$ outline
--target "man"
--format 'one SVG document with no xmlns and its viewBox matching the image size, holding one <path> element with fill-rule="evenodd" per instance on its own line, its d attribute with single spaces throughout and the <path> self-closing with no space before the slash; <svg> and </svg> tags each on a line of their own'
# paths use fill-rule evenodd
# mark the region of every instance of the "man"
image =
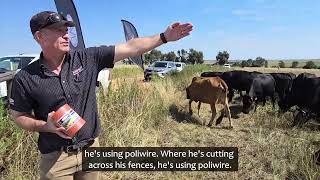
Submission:
<svg viewBox="0 0 320 180">
<path fill-rule="evenodd" d="M 132 39 L 126 43 L 113 46 L 105 46 L 88 48 L 80 51 L 70 51 L 69 43 L 68 28 L 74 26 L 74 23 L 66 20 L 63 16 L 54 12 L 44 11 L 33 16 L 30 21 L 30 25 L 31 31 L 35 39 L 41 47 L 42 51 L 39 60 L 31 64 L 17 73 L 13 81 L 12 90 L 12 99 L 10 99 L 11 114 L 18 126 L 26 130 L 39 132 L 38 147 L 41 153 L 40 174 L 40 179 L 97 179 L 99 173 L 82 171 L 82 166 L 81 151 L 83 147 L 94 146 L 99 146 L 97 139 L 100 129 L 100 122 L 98 117 L 95 91 L 97 75 L 101 69 L 113 67 L 115 62 L 130 57 L 141 55 L 141 54 L 170 41 L 175 41 L 189 35 L 192 30 L 192 25 L 189 23 L 183 24 L 175 23 L 168 27 L 164 33 L 158 34 L 148 37 Z M 52 116 L 55 111 L 64 104 L 70 105 L 86 122 L 73 139 L 65 134 L 66 130 L 62 127 L 57 127 L 53 121 Z"/>
</svg>

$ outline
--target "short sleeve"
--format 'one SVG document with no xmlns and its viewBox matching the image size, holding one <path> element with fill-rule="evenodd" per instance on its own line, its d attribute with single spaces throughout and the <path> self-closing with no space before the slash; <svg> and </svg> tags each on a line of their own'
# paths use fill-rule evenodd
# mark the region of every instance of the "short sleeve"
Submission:
<svg viewBox="0 0 320 180">
<path fill-rule="evenodd" d="M 31 112 L 32 110 L 33 104 L 33 100 L 32 100 L 30 95 L 27 91 L 25 85 L 24 87 L 21 80 L 19 77 L 15 76 L 15 77 L 13 80 L 11 94 L 11 96 L 9 100 L 10 104 L 10 108 L 13 110 L 21 112 Z"/>
<path fill-rule="evenodd" d="M 94 60 L 97 64 L 98 68 L 98 72 L 99 71 L 105 68 L 113 68 L 114 66 L 115 47 L 116 46 L 99 46 L 101 47 L 96 47 L 88 48 L 89 53 Z"/>
</svg>

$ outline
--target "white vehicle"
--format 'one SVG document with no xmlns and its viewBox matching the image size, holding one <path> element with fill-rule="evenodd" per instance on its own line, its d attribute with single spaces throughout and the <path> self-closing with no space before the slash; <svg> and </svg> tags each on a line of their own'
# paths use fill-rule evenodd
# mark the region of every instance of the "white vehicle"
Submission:
<svg viewBox="0 0 320 180">
<path fill-rule="evenodd" d="M 223 67 L 227 68 L 231 68 L 231 64 L 224 64 Z"/>
<path fill-rule="evenodd" d="M 175 62 L 177 69 L 178 72 L 182 71 L 186 65 L 185 63 L 181 62 Z"/>
<path fill-rule="evenodd" d="M 39 54 L 20 54 L 16 55 L 12 55 L 8 56 L 0 57 L 0 74 L 3 73 L 11 71 L 15 71 L 16 73 L 20 70 L 25 67 L 29 64 L 39 59 Z M 0 82 L 0 98 L 6 97 L 7 95 L 7 84 L 5 80 L 4 82 Z"/>
<path fill-rule="evenodd" d="M 3 73 L 11 71 L 15 71 L 16 73 L 23 68 L 27 66 L 33 62 L 39 59 L 40 55 L 41 54 L 19 54 L 17 55 L 12 55 L 1 57 L 0 58 L 0 74 Z M 106 68 L 99 72 L 97 80 L 97 84 L 102 86 L 102 87 L 105 93 L 106 92 L 108 88 L 110 81 L 111 78 L 109 70 Z M 0 98 L 3 98 L 7 96 L 7 84 L 5 80 L 4 82 L 0 82 Z"/>
<path fill-rule="evenodd" d="M 144 76 L 145 80 L 150 80 L 152 74 L 156 74 L 161 77 L 163 77 L 177 70 L 176 64 L 172 61 L 156 61 L 144 70 Z"/>
</svg>

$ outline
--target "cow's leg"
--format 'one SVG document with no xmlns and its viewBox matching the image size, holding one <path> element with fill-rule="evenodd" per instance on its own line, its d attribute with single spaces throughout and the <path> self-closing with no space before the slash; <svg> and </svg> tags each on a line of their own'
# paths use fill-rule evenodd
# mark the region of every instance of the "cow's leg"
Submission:
<svg viewBox="0 0 320 180">
<path fill-rule="evenodd" d="M 253 100 L 252 106 L 253 104 L 254 108 L 254 112 L 256 112 L 258 104 L 258 101 L 257 100 Z"/>
<path fill-rule="evenodd" d="M 211 105 L 210 103 L 212 114 L 212 116 L 210 121 L 208 125 L 208 127 L 211 127 L 214 119 L 216 115 L 216 108 L 214 103 L 212 103 Z"/>
<path fill-rule="evenodd" d="M 217 118 L 216 123 L 217 128 L 219 126 L 220 126 L 221 123 L 225 114 L 225 110 L 223 108 L 221 111 L 221 115 Z"/>
<path fill-rule="evenodd" d="M 272 95 L 271 98 L 273 109 L 275 109 L 275 95 Z"/>
<path fill-rule="evenodd" d="M 295 117 L 294 116 L 294 121 L 292 126 L 294 127 L 294 126 L 298 125 L 298 127 L 302 127 L 303 123 L 304 125 L 309 119 L 310 121 L 310 115 L 309 117 L 308 112 L 303 112 L 301 109 Z"/>
<path fill-rule="evenodd" d="M 232 124 L 231 119 L 231 115 L 229 105 L 227 99 L 225 101 L 224 108 L 225 112 L 227 115 L 229 122 L 229 127 L 232 128 L 233 127 Z"/>
<path fill-rule="evenodd" d="M 265 106 L 266 102 L 266 97 L 264 97 L 262 98 L 263 106 Z"/>
<path fill-rule="evenodd" d="M 192 105 L 191 107 L 192 101 L 190 98 L 189 103 L 189 114 L 192 115 L 193 114 L 192 109 Z"/>
<path fill-rule="evenodd" d="M 198 105 L 198 115 L 200 118 L 199 110 L 200 112 L 201 103 L 199 100 Z"/>
<path fill-rule="evenodd" d="M 231 102 L 234 95 L 234 90 L 233 89 L 229 89 L 228 97 L 228 101 Z"/>
</svg>

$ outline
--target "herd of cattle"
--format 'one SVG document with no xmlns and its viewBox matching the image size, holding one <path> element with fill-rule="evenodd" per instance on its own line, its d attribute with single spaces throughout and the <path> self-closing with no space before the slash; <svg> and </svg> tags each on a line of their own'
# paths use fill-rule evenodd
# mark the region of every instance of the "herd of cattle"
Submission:
<svg viewBox="0 0 320 180">
<path fill-rule="evenodd" d="M 198 102 L 198 114 L 202 102 L 211 105 L 212 115 L 211 120 L 207 126 L 211 126 L 216 114 L 215 104 L 221 103 L 225 106 L 224 110 L 228 117 L 231 128 L 230 112 L 228 104 L 233 98 L 235 91 L 239 91 L 242 101 L 242 112 L 248 114 L 252 109 L 256 109 L 257 105 L 261 103 L 265 105 L 267 98 L 270 98 L 274 108 L 276 101 L 279 107 L 279 113 L 283 113 L 290 110 L 290 108 L 296 106 L 298 111 L 295 114 L 292 126 L 300 126 L 311 119 L 319 120 L 320 114 L 320 77 L 316 77 L 314 74 L 302 73 L 297 76 L 292 73 L 268 73 L 239 71 L 228 71 L 226 72 L 203 72 L 200 77 L 193 78 L 191 85 L 187 87 L 186 91 L 187 95 L 187 99 L 190 99 L 189 104 L 189 111 L 192 115 L 191 104 L 193 101 Z M 219 126 L 225 113 L 222 111 L 221 116 L 216 120 L 216 125 Z"/>
</svg>

